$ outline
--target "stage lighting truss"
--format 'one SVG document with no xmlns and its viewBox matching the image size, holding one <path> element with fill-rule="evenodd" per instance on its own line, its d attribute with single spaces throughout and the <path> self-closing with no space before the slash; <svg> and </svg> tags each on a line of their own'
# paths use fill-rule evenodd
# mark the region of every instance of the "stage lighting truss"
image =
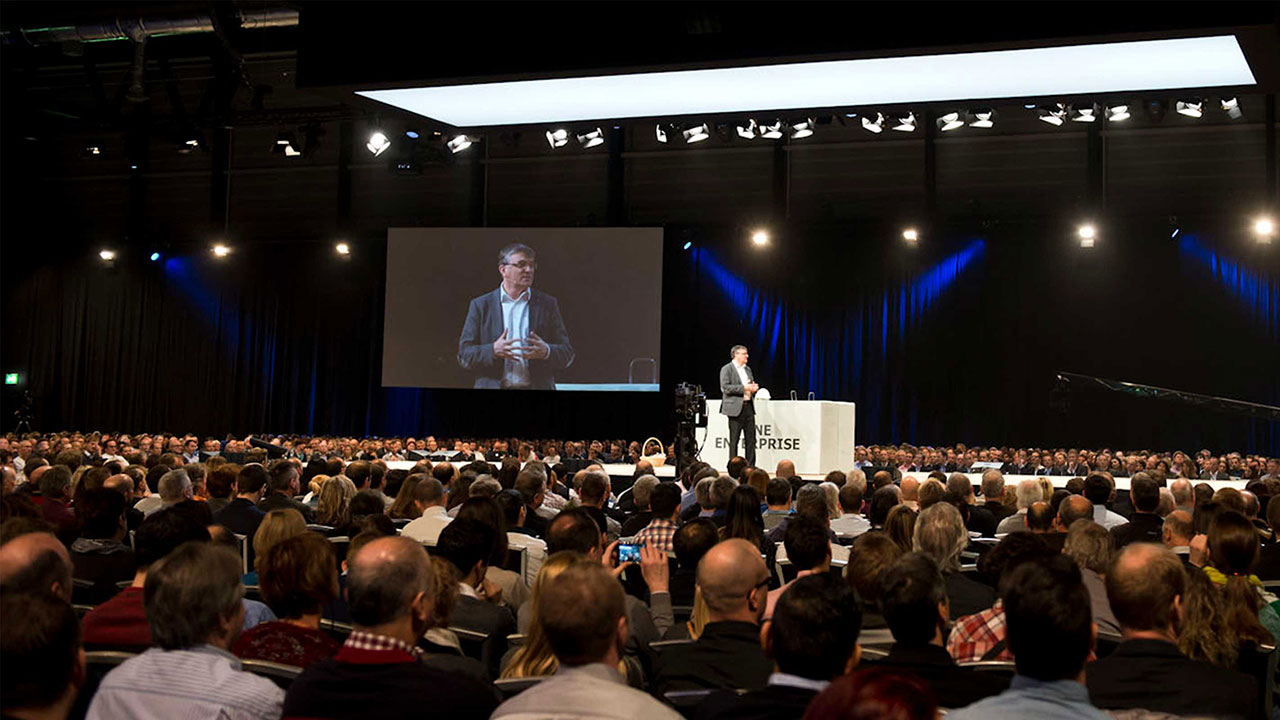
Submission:
<svg viewBox="0 0 1280 720">
<path fill-rule="evenodd" d="M 563 147 L 567 145 L 569 140 L 569 134 L 567 130 L 562 128 L 546 131 L 545 135 L 549 144 L 553 149 Z"/>
<path fill-rule="evenodd" d="M 885 116 L 881 113 L 877 112 L 872 115 L 864 115 L 861 120 L 861 124 L 863 129 L 878 135 L 884 130 L 885 122 Z"/>
<path fill-rule="evenodd" d="M 1184 99 L 1176 101 L 1175 109 L 1178 114 L 1197 119 L 1203 117 L 1204 102 L 1200 99 Z"/>
<path fill-rule="evenodd" d="M 1067 107 L 1061 103 L 1048 104 L 1037 107 L 1038 119 L 1042 121 L 1054 126 L 1063 126 L 1067 115 Z"/>
<path fill-rule="evenodd" d="M 710 136 L 710 129 L 706 123 L 702 123 L 689 127 L 682 131 L 682 135 L 687 145 L 707 140 Z"/>
<path fill-rule="evenodd" d="M 976 128 L 989 129 L 994 126 L 994 119 L 995 111 L 990 108 L 979 108 L 968 111 L 968 126 Z"/>
<path fill-rule="evenodd" d="M 590 131 L 576 136 L 578 141 L 583 148 L 592 148 L 604 144 L 605 138 L 602 130 L 599 126 Z"/>
<path fill-rule="evenodd" d="M 791 125 L 789 130 L 791 139 L 796 140 L 812 136 L 814 132 L 815 120 L 812 118 L 806 118 Z"/>
<path fill-rule="evenodd" d="M 1236 97 L 1220 98 L 1220 106 L 1223 112 L 1231 119 L 1240 119 L 1243 113 L 1239 105 L 1239 101 Z"/>
<path fill-rule="evenodd" d="M 375 130 L 370 135 L 365 147 L 370 153 L 376 157 L 382 155 L 392 144 L 388 137 L 380 130 Z"/>
<path fill-rule="evenodd" d="M 942 132 L 946 132 L 958 129 L 964 127 L 965 123 L 959 112 L 949 112 L 938 117 L 937 122 L 938 129 Z"/>
<path fill-rule="evenodd" d="M 908 112 L 903 114 L 899 114 L 892 116 L 892 130 L 902 132 L 914 132 L 917 127 L 917 121 L 913 112 Z"/>
</svg>

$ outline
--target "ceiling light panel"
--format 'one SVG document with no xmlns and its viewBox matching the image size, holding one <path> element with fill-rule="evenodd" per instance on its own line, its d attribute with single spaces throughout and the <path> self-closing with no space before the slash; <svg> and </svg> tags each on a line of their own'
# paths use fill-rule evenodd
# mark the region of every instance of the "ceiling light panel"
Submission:
<svg viewBox="0 0 1280 720">
<path fill-rule="evenodd" d="M 903 104 L 1014 97 L 1052 96 L 1185 88 L 1253 85 L 1256 81 L 1234 35 L 917 56 L 831 61 L 446 86 L 356 91 L 362 96 L 458 127 L 472 127 L 830 107 Z"/>
</svg>

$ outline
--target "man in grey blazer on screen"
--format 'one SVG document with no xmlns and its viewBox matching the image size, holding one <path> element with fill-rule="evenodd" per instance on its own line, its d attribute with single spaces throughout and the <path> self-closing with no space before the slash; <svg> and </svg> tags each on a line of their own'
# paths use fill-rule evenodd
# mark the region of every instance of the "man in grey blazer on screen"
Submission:
<svg viewBox="0 0 1280 720">
<path fill-rule="evenodd" d="M 748 353 L 746 346 L 736 345 L 731 349 L 731 361 L 720 369 L 720 386 L 722 397 L 720 412 L 728 416 L 729 434 L 729 454 L 731 458 L 738 455 L 739 438 L 745 433 L 745 451 L 743 455 L 750 466 L 754 466 L 756 458 L 756 431 L 753 398 L 759 387 L 754 381 L 753 373 L 747 365 Z"/>
<path fill-rule="evenodd" d="M 471 300 L 459 343 L 458 364 L 475 375 L 474 388 L 503 389 L 555 389 L 555 372 L 570 367 L 575 357 L 556 299 L 543 292 L 533 293 L 532 285 L 537 265 L 535 250 L 516 242 L 499 251 L 499 272 L 503 281 L 498 288 Z"/>
</svg>

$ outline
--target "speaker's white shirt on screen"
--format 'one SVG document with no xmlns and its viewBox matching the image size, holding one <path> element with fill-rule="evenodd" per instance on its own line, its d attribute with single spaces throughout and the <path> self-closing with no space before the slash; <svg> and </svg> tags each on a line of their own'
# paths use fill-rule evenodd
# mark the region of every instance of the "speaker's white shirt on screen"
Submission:
<svg viewBox="0 0 1280 720">
<path fill-rule="evenodd" d="M 524 291 L 519 297 L 512 299 L 500 285 L 499 289 L 504 320 L 504 329 L 509 340 L 519 340 L 523 342 L 528 337 L 529 317 L 529 303 L 531 295 L 531 288 Z M 527 360 L 522 357 L 518 359 L 504 358 L 504 387 L 517 387 L 528 386 L 531 381 Z"/>
</svg>

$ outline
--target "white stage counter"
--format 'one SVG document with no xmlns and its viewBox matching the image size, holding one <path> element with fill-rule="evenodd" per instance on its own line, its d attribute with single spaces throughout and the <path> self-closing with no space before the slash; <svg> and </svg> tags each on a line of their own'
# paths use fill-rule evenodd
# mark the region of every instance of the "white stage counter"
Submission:
<svg viewBox="0 0 1280 720">
<path fill-rule="evenodd" d="M 831 470 L 852 468 L 854 458 L 855 404 L 846 402 L 757 399 L 754 403 L 757 432 L 756 466 L 772 472 L 780 460 L 788 459 L 794 462 L 798 474 L 807 479 L 819 479 Z M 700 454 L 702 460 L 723 471 L 729 459 L 728 418 L 720 413 L 720 400 L 707 400 L 708 426 Z"/>
<path fill-rule="evenodd" d="M 1227 487 L 1244 490 L 1247 483 L 1243 480 L 1210 481 L 1206 480 L 1191 480 L 1193 485 L 1204 482 L 1210 485 L 1215 491 Z M 1022 480 L 1034 480 L 1042 476 L 1028 475 L 1017 475 L 1005 474 L 1004 478 L 1006 487 L 1015 486 Z M 1072 479 L 1071 476 L 1047 476 L 1055 488 L 1064 488 L 1067 482 Z M 1130 487 L 1130 477 L 1115 477 L 1116 490 L 1128 491 Z M 904 472 L 902 477 L 913 477 L 922 482 L 928 478 L 928 472 Z M 975 488 L 981 485 L 981 473 L 965 473 L 970 479 Z M 1173 480 L 1168 479 L 1166 485 Z"/>
<path fill-rule="evenodd" d="M 603 465 L 605 472 L 611 476 L 631 476 L 634 472 L 635 466 L 631 464 L 607 464 Z M 673 464 L 656 467 L 654 474 L 660 478 L 675 478 L 675 468 Z M 388 468 L 410 470 L 417 464 L 413 461 L 386 461 Z M 466 463 L 456 463 L 460 467 Z"/>
</svg>

